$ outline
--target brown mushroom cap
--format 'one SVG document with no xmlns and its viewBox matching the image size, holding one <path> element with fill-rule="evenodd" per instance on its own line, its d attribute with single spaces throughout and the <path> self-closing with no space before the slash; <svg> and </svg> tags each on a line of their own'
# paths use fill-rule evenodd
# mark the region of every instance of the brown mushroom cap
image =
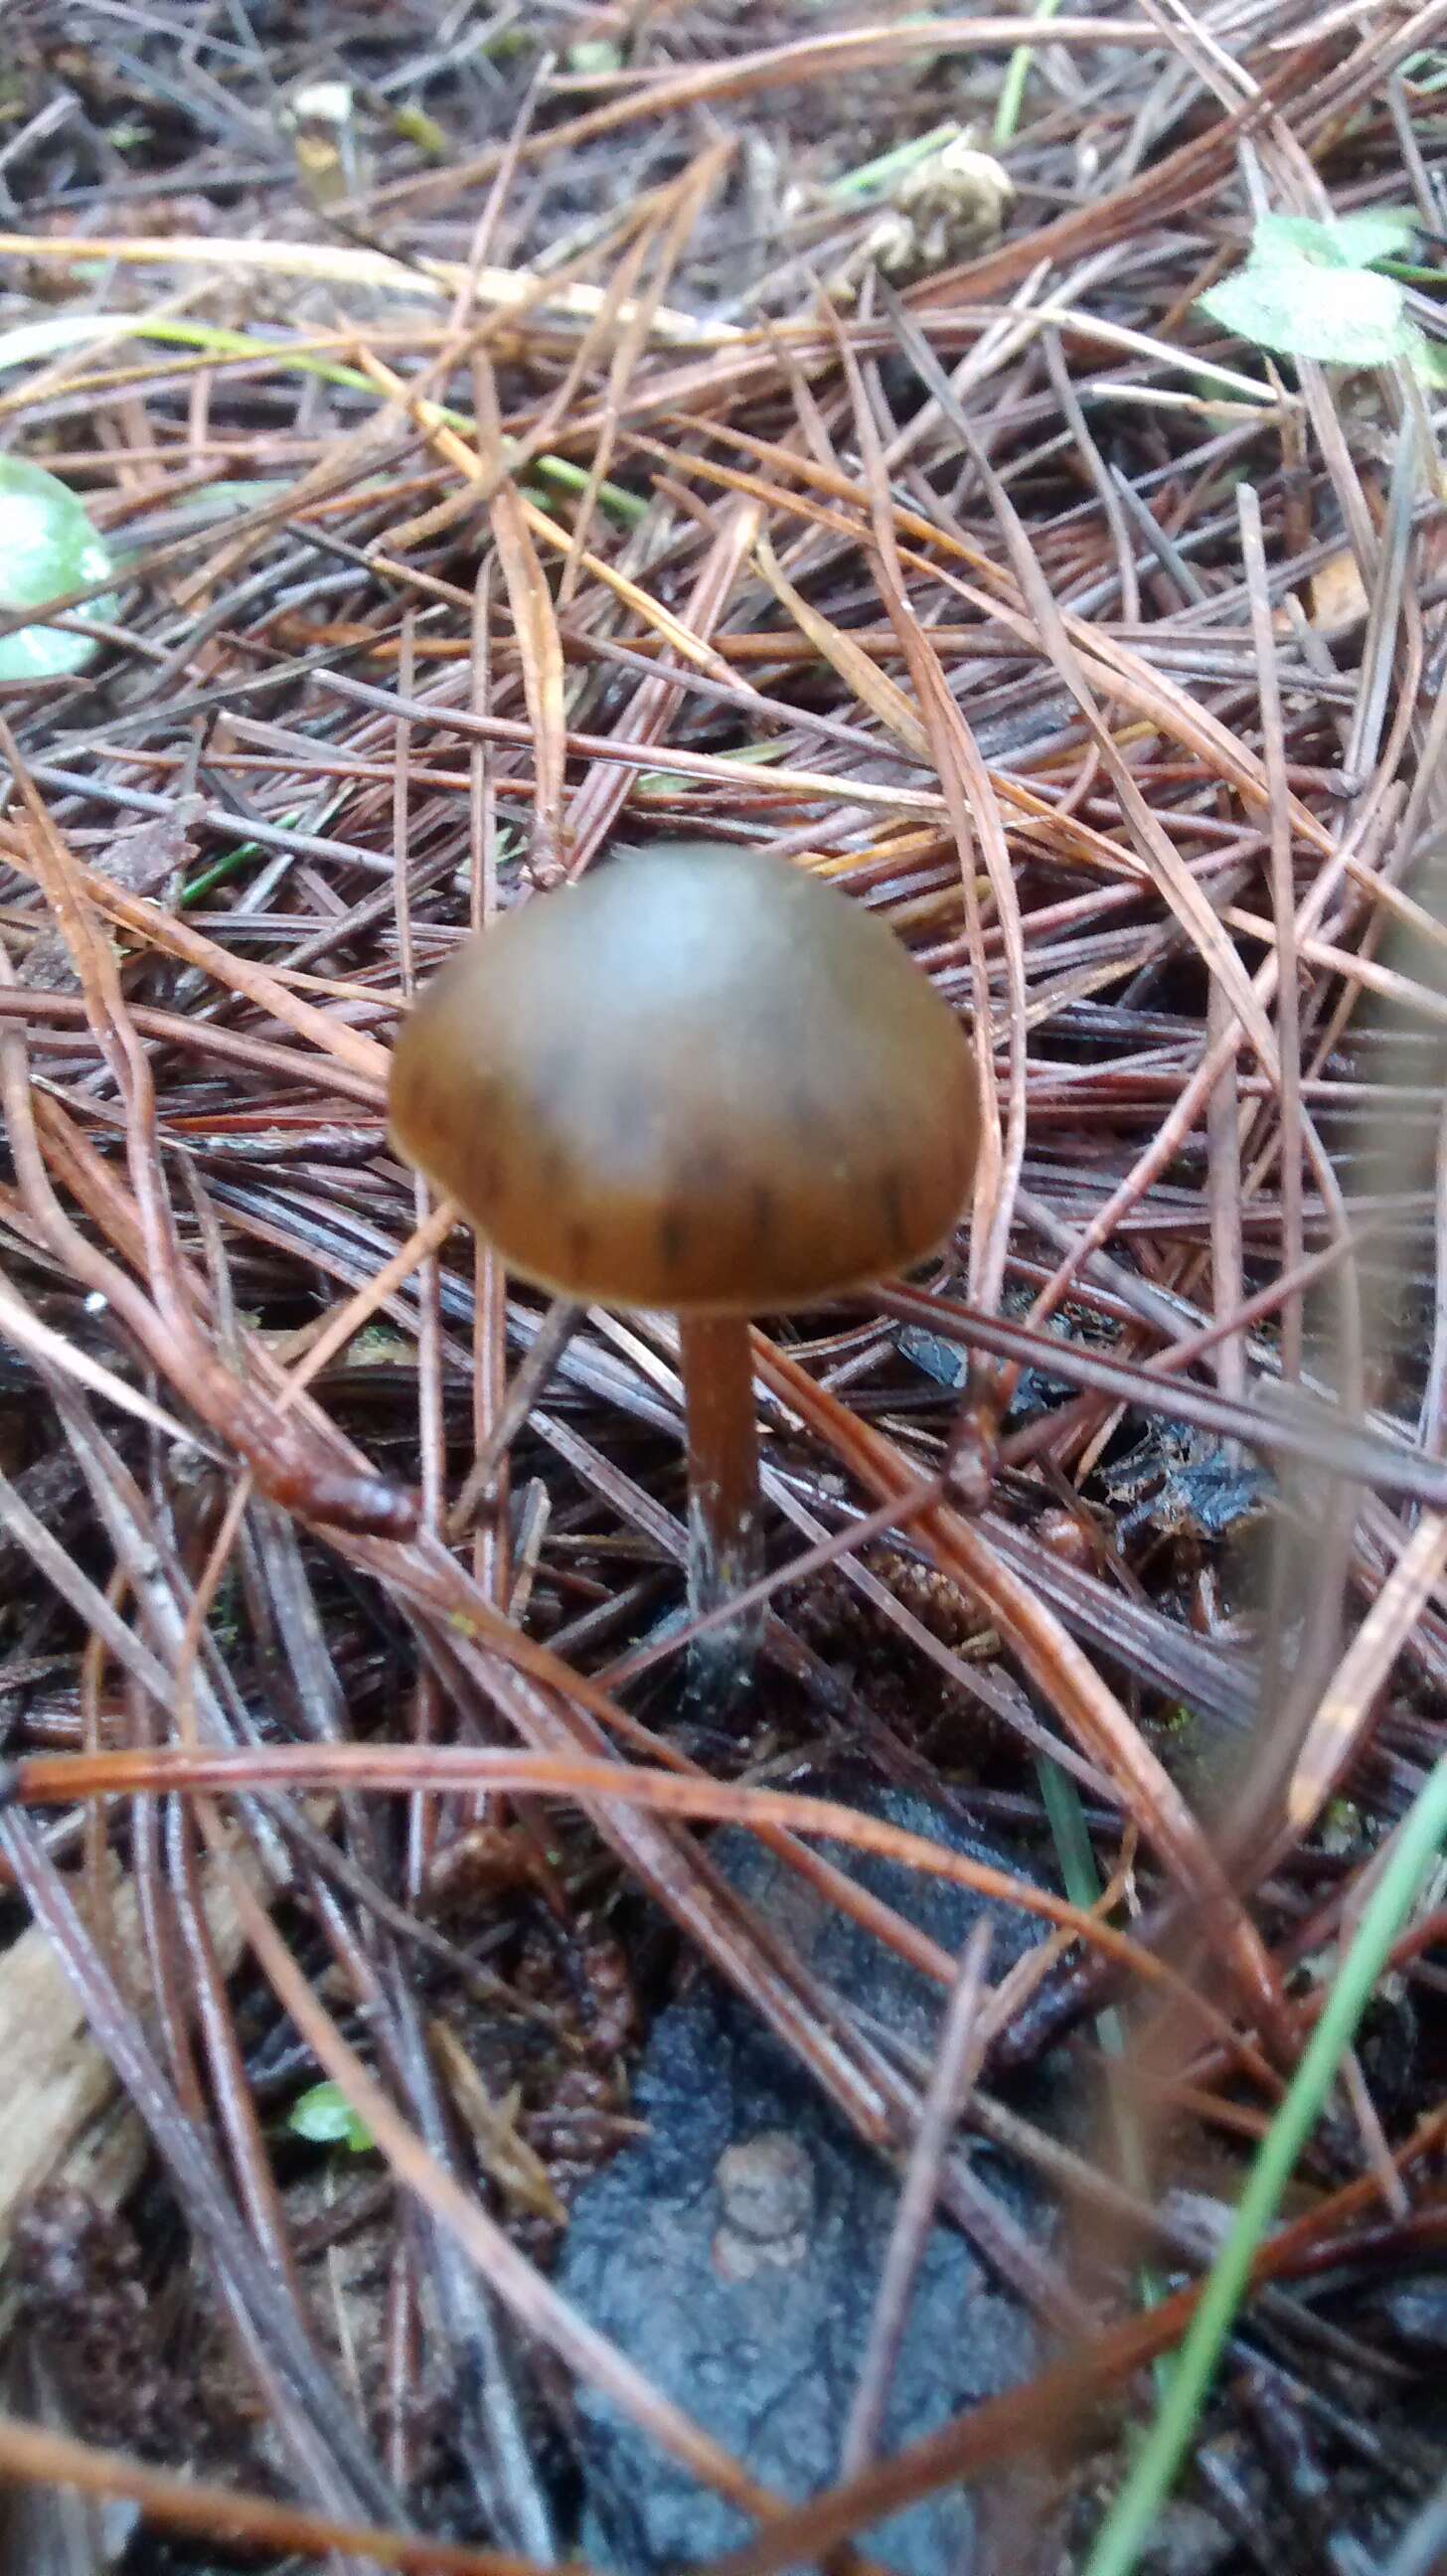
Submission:
<svg viewBox="0 0 1447 2576">
<path fill-rule="evenodd" d="M 393 1058 L 389 1118 L 396 1147 L 450 1194 L 517 1273 L 573 1299 L 650 1308 L 775 1312 L 899 1270 L 937 1246 L 955 1226 L 973 1176 L 979 1123 L 973 1062 L 957 1020 L 886 926 L 850 899 L 785 863 L 751 850 L 703 844 L 659 848 L 613 860 L 578 886 L 529 902 L 469 945 L 437 978 L 402 1029 Z"/>
</svg>

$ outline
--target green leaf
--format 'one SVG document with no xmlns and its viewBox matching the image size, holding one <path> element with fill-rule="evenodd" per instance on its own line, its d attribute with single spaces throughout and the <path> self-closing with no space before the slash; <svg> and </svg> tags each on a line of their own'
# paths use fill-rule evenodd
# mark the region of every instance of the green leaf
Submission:
<svg viewBox="0 0 1447 2576">
<path fill-rule="evenodd" d="M 366 2153 L 376 2144 L 365 2125 L 352 2110 L 339 2086 L 325 2080 L 299 2096 L 288 2114 L 287 2125 L 293 2133 L 315 2144 L 341 2144 L 351 2153 Z"/>
<path fill-rule="evenodd" d="M 0 615 L 43 605 L 76 589 L 111 575 L 113 568 L 110 552 L 93 528 L 84 507 L 67 486 L 45 470 L 17 456 L 0 456 Z M 98 645 L 93 636 L 37 624 L 0 637 L 0 682 L 27 682 L 75 673 L 91 662 Z M 117 598 L 107 594 L 74 613 L 108 620 L 117 614 Z"/>
<path fill-rule="evenodd" d="M 570 71 L 581 77 L 616 73 L 623 68 L 623 58 L 619 45 L 607 38 L 582 39 L 566 49 L 565 59 Z"/>
<path fill-rule="evenodd" d="M 1418 228 L 1414 217 L 1409 210 L 1377 208 L 1360 210 L 1337 218 L 1334 227 L 1336 237 L 1354 264 L 1368 266 L 1387 258 L 1396 256 L 1411 247 Z"/>
<path fill-rule="evenodd" d="M 1407 319 L 1400 281 L 1377 274 L 1372 265 L 1410 247 L 1417 226 L 1410 210 L 1372 208 L 1327 221 L 1272 213 L 1258 219 L 1247 264 L 1200 299 L 1200 311 L 1224 328 L 1261 346 L 1290 356 L 1358 368 L 1416 359 L 1416 334 Z"/>
<path fill-rule="evenodd" d="M 1371 208 L 1323 221 L 1273 213 L 1259 218 L 1253 231 L 1250 265 L 1267 262 L 1274 266 L 1279 255 L 1334 269 L 1367 267 L 1410 248 L 1418 226 L 1410 210 Z"/>
<path fill-rule="evenodd" d="M 1349 252 L 1342 243 L 1340 229 L 1334 224 L 1303 217 L 1280 214 L 1269 214 L 1259 217 L 1253 229 L 1250 265 L 1275 267 L 1299 259 L 1336 269 L 1363 264 L 1359 255 Z"/>
<path fill-rule="evenodd" d="M 1261 346 L 1294 357 L 1356 368 L 1389 364 L 1410 354 L 1413 334 L 1404 314 L 1402 291 L 1395 282 L 1365 269 L 1327 266 L 1297 254 L 1256 258 L 1200 299 L 1200 310 L 1222 327 Z"/>
</svg>

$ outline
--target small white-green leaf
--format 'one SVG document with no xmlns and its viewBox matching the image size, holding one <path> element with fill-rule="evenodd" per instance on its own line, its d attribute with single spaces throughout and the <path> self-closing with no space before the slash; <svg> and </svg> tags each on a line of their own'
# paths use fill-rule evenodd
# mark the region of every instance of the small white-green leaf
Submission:
<svg viewBox="0 0 1447 2576">
<path fill-rule="evenodd" d="M 617 73 L 623 66 L 623 56 L 617 44 L 608 38 L 591 38 L 578 41 L 567 48 L 565 57 L 569 70 L 580 77 Z"/>
<path fill-rule="evenodd" d="M 375 2144 L 364 2123 L 357 2117 L 338 2086 L 325 2080 L 299 2096 L 288 2114 L 287 2125 L 295 2134 L 315 2144 L 340 2144 L 355 2153 L 368 2151 Z"/>
<path fill-rule="evenodd" d="M 1408 209 L 1361 209 L 1337 218 L 1334 227 L 1337 238 L 1354 264 L 1368 266 L 1378 261 L 1397 257 L 1411 248 L 1418 228 L 1415 217 Z"/>
<path fill-rule="evenodd" d="M 1407 209 L 1370 208 L 1322 221 L 1305 217 L 1270 213 L 1258 219 L 1253 229 L 1250 265 L 1274 265 L 1278 257 L 1333 269 L 1368 267 L 1379 260 L 1394 257 L 1411 246 L 1417 227 L 1413 214 Z"/>
<path fill-rule="evenodd" d="M 40 467 L 16 456 L 0 456 L 0 615 L 38 606 L 112 575 L 110 552 L 93 528 L 84 507 L 66 485 Z M 0 682 L 26 682 L 71 674 L 85 667 L 97 650 L 94 636 L 36 624 L 0 637 Z M 106 619 L 115 616 L 118 602 L 107 594 L 74 613 Z"/>
<path fill-rule="evenodd" d="M 1258 218 L 1253 228 L 1249 266 L 1266 268 L 1301 261 L 1336 269 L 1363 264 L 1359 255 L 1349 251 L 1342 240 L 1340 226 L 1306 217 L 1269 213 Z"/>
<path fill-rule="evenodd" d="M 1273 351 L 1330 364 L 1361 368 L 1389 364 L 1409 354 L 1412 334 L 1404 313 L 1402 291 L 1395 281 L 1363 269 L 1328 267 L 1299 256 L 1253 261 L 1200 299 L 1200 309 L 1221 327 Z"/>
</svg>

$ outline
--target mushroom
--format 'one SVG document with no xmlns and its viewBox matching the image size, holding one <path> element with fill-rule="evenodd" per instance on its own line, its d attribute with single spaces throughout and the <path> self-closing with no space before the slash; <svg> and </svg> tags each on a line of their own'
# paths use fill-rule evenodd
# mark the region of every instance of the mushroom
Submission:
<svg viewBox="0 0 1447 2576">
<path fill-rule="evenodd" d="M 676 1314 L 686 1408 L 689 1503 L 689 1608 L 697 1618 L 752 1581 L 760 1563 L 757 1447 L 748 1317 L 801 1308 L 907 1267 L 938 1246 L 957 1223 L 975 1168 L 979 1113 L 972 1058 L 957 1019 L 882 921 L 816 878 L 752 848 L 684 843 L 618 856 L 574 886 L 526 903 L 466 946 L 429 988 L 401 1031 L 392 1062 L 388 1115 L 396 1148 L 450 1195 L 515 1273 L 570 1300 Z M 694 1686 L 718 1705 L 746 1671 L 751 1638 L 743 1621 L 712 1631 L 693 1663 Z"/>
</svg>

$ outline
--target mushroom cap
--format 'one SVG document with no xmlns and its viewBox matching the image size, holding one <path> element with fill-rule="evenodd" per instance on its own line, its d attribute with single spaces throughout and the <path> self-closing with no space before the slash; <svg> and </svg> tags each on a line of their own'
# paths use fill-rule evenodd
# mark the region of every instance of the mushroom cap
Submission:
<svg viewBox="0 0 1447 2576">
<path fill-rule="evenodd" d="M 635 1308 L 782 1311 L 902 1269 L 936 1247 L 953 1229 L 973 1179 L 979 1126 L 974 1062 L 956 1018 L 887 927 L 829 885 L 753 849 L 690 843 L 612 859 L 579 885 L 530 901 L 470 943 L 435 980 L 402 1028 L 393 1057 L 389 1110 L 395 1146 L 448 1193 L 517 1273 L 569 1298 Z"/>
</svg>

